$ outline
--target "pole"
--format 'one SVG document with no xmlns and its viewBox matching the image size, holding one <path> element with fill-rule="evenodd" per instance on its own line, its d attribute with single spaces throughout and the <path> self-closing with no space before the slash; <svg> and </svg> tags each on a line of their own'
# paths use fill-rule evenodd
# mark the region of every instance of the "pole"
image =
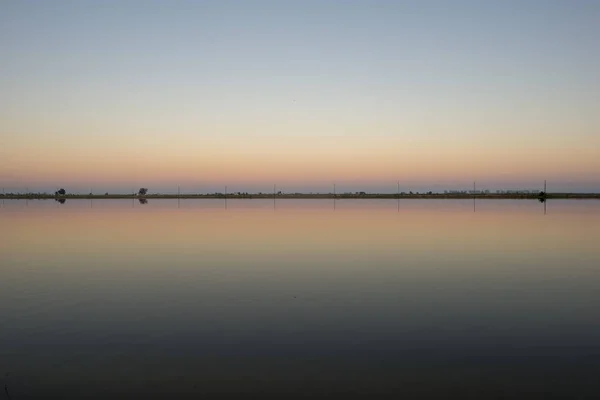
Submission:
<svg viewBox="0 0 600 400">
<path fill-rule="evenodd" d="M 400 204 L 399 199 L 400 201 L 400 190 L 399 181 L 397 181 L 397 212 L 399 212 L 399 208 Z"/>
</svg>

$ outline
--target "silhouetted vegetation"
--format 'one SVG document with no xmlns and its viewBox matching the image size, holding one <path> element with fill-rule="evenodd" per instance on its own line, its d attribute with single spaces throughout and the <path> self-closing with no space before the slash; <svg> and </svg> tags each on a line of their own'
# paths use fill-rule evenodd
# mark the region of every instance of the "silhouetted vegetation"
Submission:
<svg viewBox="0 0 600 400">
<path fill-rule="evenodd" d="M 144 198 L 139 198 L 138 200 L 140 204 L 147 204 L 148 202 L 148 200 Z"/>
<path fill-rule="evenodd" d="M 60 203 L 60 204 L 64 204 L 66 201 L 66 199 L 62 198 L 57 198 L 54 200 Z"/>
<path fill-rule="evenodd" d="M 395 193 L 371 193 L 363 191 L 336 193 L 308 193 L 292 192 L 286 193 L 280 190 L 269 193 L 230 192 L 226 194 L 220 192 L 210 193 L 203 193 L 173 194 L 149 193 L 148 188 L 141 188 L 136 192 L 123 193 L 119 194 L 107 192 L 103 194 L 84 193 L 68 193 L 62 188 L 54 192 L 46 193 L 27 191 L 23 193 L 6 192 L 0 194 L 0 198 L 21 199 L 87 199 L 100 198 L 104 199 L 133 198 L 157 199 L 180 198 L 205 199 L 212 198 L 236 198 L 241 199 L 266 198 L 270 197 L 295 199 L 312 198 L 342 198 L 373 199 L 396 198 L 430 198 L 459 199 L 475 197 L 483 199 L 507 198 L 512 199 L 542 199 L 591 198 L 600 199 L 600 193 L 553 193 L 549 194 L 545 191 L 536 190 L 528 191 L 444 191 L 443 193 L 430 191 L 414 191 Z"/>
</svg>

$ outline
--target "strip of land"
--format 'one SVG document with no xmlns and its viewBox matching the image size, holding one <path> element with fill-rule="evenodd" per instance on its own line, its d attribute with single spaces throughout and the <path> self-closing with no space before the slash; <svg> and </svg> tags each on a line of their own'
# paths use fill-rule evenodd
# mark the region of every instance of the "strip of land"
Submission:
<svg viewBox="0 0 600 400">
<path fill-rule="evenodd" d="M 144 195 L 134 194 L 67 194 L 63 195 L 45 194 L 10 194 L 0 195 L 0 199 L 37 199 L 41 200 L 64 199 L 185 199 L 539 199 L 600 199 L 600 193 L 557 193 L 535 194 L 518 194 L 514 193 L 500 194 L 448 194 L 444 193 L 406 194 L 373 193 L 359 194 L 333 194 L 329 193 L 317 194 L 296 193 L 292 194 L 250 194 L 246 193 L 240 194 L 228 194 L 215 193 L 211 194 L 148 194 Z"/>
</svg>

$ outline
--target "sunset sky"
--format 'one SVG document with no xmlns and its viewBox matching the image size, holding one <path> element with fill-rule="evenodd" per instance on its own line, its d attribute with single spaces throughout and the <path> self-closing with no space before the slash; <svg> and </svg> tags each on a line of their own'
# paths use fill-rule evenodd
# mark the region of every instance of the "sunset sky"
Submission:
<svg viewBox="0 0 600 400">
<path fill-rule="evenodd" d="M 335 181 L 339 192 L 361 190 L 393 192 L 399 180 L 403 191 L 468 189 L 475 179 L 481 189 L 540 189 L 547 178 L 549 191 L 600 191 L 600 0 L 542 1 L 311 1 L 124 1 L 0 1 L 0 184 L 7 191 L 53 191 L 62 186 L 69 191 L 119 192 L 148 186 L 151 192 L 187 192 L 242 191 L 271 191 L 274 183 L 286 191 L 329 191 Z"/>
</svg>

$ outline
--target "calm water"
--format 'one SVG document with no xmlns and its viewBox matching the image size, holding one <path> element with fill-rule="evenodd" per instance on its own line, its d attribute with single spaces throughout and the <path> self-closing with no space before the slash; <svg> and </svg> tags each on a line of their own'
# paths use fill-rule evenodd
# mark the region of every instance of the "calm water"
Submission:
<svg viewBox="0 0 600 400">
<path fill-rule="evenodd" d="M 141 396 L 148 398 L 318 398 L 340 396 L 347 398 L 412 398 L 422 396 L 470 398 L 520 397 L 597 398 L 600 392 L 600 201 L 550 201 L 544 215 L 544 205 L 534 201 L 489 200 L 477 202 L 458 200 L 340 200 L 282 200 L 228 200 L 151 200 L 144 205 L 128 200 L 69 200 L 64 204 L 48 201 L 4 201 L 0 210 L 0 374 L 13 400 L 39 398 L 115 398 Z"/>
</svg>

